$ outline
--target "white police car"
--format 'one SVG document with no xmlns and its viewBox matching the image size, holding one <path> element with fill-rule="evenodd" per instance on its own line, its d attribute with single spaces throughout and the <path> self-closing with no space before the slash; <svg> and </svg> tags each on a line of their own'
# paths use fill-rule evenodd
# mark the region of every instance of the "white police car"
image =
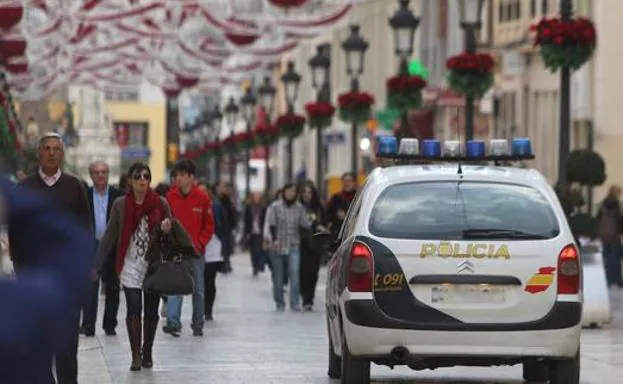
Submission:
<svg viewBox="0 0 623 384">
<path fill-rule="evenodd" d="M 329 264 L 326 298 L 329 350 L 329 376 L 347 384 L 369 383 L 371 363 L 390 366 L 405 365 L 417 370 L 454 366 L 490 366 L 523 364 L 524 378 L 530 381 L 548 381 L 553 384 L 579 384 L 582 301 L 582 284 L 579 252 L 557 197 L 545 178 L 536 170 L 499 165 L 503 162 L 533 158 L 529 139 L 491 140 L 487 154 L 484 141 L 469 141 L 463 154 L 457 141 L 442 143 L 436 140 L 402 139 L 399 149 L 396 137 L 379 138 L 378 154 L 396 164 L 375 169 L 357 192 L 336 242 L 331 245 L 327 234 L 315 234 L 316 247 L 329 247 L 333 254 Z M 427 162 L 418 166 L 399 163 Z"/>
</svg>

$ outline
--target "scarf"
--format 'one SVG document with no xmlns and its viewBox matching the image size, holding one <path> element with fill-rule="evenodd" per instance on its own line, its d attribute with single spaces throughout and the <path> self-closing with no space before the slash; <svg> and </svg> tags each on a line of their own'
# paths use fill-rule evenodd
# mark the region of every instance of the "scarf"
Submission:
<svg viewBox="0 0 623 384">
<path fill-rule="evenodd" d="M 159 196 L 153 190 L 149 189 L 142 204 L 137 204 L 134 194 L 130 191 L 126 194 L 124 204 L 124 218 L 121 231 L 120 240 L 120 244 L 116 259 L 116 267 L 117 273 L 121 273 L 128 248 L 133 234 L 138 227 L 143 216 L 147 216 L 149 232 L 151 234 L 156 225 L 160 223 L 164 218 L 164 208 Z"/>
<path fill-rule="evenodd" d="M 343 200 L 347 205 L 348 207 L 352 201 L 355 195 L 356 191 L 349 192 L 345 191 L 341 191 L 341 196 Z"/>
</svg>

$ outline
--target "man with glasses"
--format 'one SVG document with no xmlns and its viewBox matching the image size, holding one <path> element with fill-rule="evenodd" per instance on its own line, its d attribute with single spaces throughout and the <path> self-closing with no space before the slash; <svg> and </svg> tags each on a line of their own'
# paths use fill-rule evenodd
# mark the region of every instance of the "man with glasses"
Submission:
<svg viewBox="0 0 623 384">
<path fill-rule="evenodd" d="M 40 138 L 38 148 L 39 170 L 20 181 L 17 188 L 25 188 L 53 202 L 55 206 L 66 214 L 77 220 L 80 225 L 93 235 L 90 209 L 85 188 L 79 179 L 62 171 L 61 166 L 64 159 L 64 145 L 60 135 L 53 133 L 46 133 Z M 77 384 L 78 371 L 77 354 L 78 349 L 80 313 L 76 311 L 72 316 L 72 324 L 68 324 L 72 330 L 72 339 L 55 353 L 56 376 L 59 384 Z M 9 226 L 9 244 L 11 248 L 11 255 L 17 278 L 39 267 L 37 259 L 32 259 L 31 254 L 12 248 L 12 237 L 18 238 L 24 235 L 16 233 Z M 84 257 L 89 259 L 90 264 L 94 262 L 95 246 L 84 250 Z M 94 268 L 92 272 L 92 279 L 98 278 Z M 87 298 L 87 292 L 80 293 L 83 298 Z M 50 383 L 56 383 L 51 373 Z M 34 240 L 38 234 L 32 234 Z"/>
<path fill-rule="evenodd" d="M 109 185 L 109 165 L 102 161 L 96 161 L 89 166 L 89 171 L 93 186 L 88 188 L 88 199 L 92 214 L 92 223 L 95 231 L 96 247 L 101 239 L 106 229 L 112 205 L 117 198 L 123 196 L 122 192 Z M 103 320 L 103 328 L 107 336 L 116 335 L 117 317 L 119 305 L 120 286 L 118 277 L 115 271 L 115 254 L 113 251 L 105 261 L 101 276 L 105 292 L 105 306 Z M 94 283 L 82 311 L 82 320 L 81 333 L 88 337 L 94 337 L 98 306 L 99 284 L 99 278 Z"/>
</svg>

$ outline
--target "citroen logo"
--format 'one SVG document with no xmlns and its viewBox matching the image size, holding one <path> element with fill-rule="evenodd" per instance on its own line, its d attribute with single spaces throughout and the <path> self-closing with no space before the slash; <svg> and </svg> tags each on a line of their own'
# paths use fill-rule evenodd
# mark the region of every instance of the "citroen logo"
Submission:
<svg viewBox="0 0 623 384">
<path fill-rule="evenodd" d="M 474 265 L 471 261 L 467 260 L 462 260 L 457 266 L 457 272 L 460 273 L 467 272 L 474 273 L 475 267 L 474 269 Z"/>
</svg>

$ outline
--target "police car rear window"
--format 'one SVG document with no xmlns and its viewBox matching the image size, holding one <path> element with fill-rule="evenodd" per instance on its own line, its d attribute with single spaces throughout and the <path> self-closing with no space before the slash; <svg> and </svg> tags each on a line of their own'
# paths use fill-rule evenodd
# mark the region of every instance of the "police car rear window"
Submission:
<svg viewBox="0 0 623 384">
<path fill-rule="evenodd" d="M 477 240 L 491 239 L 508 240 L 534 240 L 555 238 L 560 233 L 558 221 L 546 198 L 537 190 L 531 187 L 512 184 L 506 184 L 475 182 L 420 182 L 394 185 L 387 188 L 376 201 L 371 214 L 369 225 L 369 232 L 378 237 L 429 240 L 460 240 L 464 239 Z"/>
</svg>

